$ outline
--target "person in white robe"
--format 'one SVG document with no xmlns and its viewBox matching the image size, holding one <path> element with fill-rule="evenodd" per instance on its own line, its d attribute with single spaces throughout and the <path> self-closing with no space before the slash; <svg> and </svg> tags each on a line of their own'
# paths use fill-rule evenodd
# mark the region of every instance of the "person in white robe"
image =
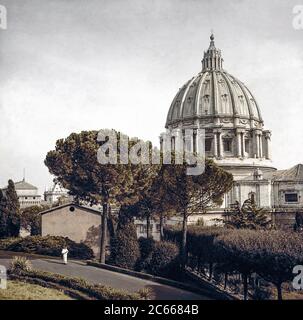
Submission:
<svg viewBox="0 0 303 320">
<path fill-rule="evenodd" d="M 66 247 L 62 249 L 62 252 L 64 264 L 67 264 L 67 260 L 68 252 L 69 252 L 67 248 Z"/>
</svg>

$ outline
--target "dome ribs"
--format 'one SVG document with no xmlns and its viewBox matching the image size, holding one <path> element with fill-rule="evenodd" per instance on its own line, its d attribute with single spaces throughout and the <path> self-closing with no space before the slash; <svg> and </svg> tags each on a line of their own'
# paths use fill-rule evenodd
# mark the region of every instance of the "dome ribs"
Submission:
<svg viewBox="0 0 303 320">
<path fill-rule="evenodd" d="M 180 111 L 179 114 L 182 119 L 184 116 L 184 112 L 183 114 L 184 108 L 184 104 L 187 98 L 188 93 L 190 89 L 190 87 L 195 80 L 196 80 L 197 76 L 195 77 L 194 77 L 188 82 L 190 83 L 188 83 L 183 95 L 180 107 Z"/>
<path fill-rule="evenodd" d="M 238 116 L 238 113 L 236 107 L 236 103 L 234 97 L 233 90 L 232 90 L 230 82 L 228 78 L 227 77 L 225 72 L 222 72 L 221 75 L 223 79 L 224 79 L 227 86 L 229 90 L 230 94 L 231 103 L 233 112 L 233 117 Z"/>
<path fill-rule="evenodd" d="M 249 120 L 251 129 L 256 126 L 259 128 L 263 126 L 263 122 L 258 104 L 256 100 L 244 83 L 239 80 L 222 69 L 222 62 L 221 51 L 215 47 L 213 34 L 211 37 L 211 43 L 208 49 L 204 54 L 202 62 L 203 70 L 191 79 L 179 90 L 172 103 L 167 116 L 166 124 L 166 128 L 173 124 L 174 126 L 178 123 L 186 119 L 187 121 L 192 120 L 195 125 L 199 123 L 212 123 L 210 118 L 218 119 L 214 121 L 218 126 L 220 123 L 230 123 L 231 119 L 234 119 L 234 126 L 247 126 Z M 217 120 L 226 117 L 225 121 Z M 255 125 L 253 121 L 257 122 Z"/>
<path fill-rule="evenodd" d="M 215 71 L 213 71 L 211 72 L 212 82 L 212 95 L 211 93 L 212 107 L 213 114 L 215 117 L 219 114 L 218 111 L 218 91 L 217 80 Z"/>
<path fill-rule="evenodd" d="M 198 117 L 201 117 L 203 114 L 203 96 L 201 95 L 202 93 L 204 94 L 203 90 L 204 82 L 206 77 L 206 73 L 202 73 L 201 75 L 200 73 L 200 78 L 199 82 L 197 86 L 196 99 L 195 97 L 196 109 L 196 113 Z"/>
</svg>

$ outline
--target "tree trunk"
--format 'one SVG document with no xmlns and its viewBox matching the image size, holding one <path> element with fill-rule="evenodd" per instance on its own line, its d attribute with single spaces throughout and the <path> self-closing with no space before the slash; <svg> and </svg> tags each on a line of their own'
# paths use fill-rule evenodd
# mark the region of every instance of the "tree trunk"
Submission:
<svg viewBox="0 0 303 320">
<path fill-rule="evenodd" d="M 109 207 L 107 219 L 107 223 L 110 239 L 113 239 L 115 236 L 115 228 L 112 214 L 111 213 L 111 207 Z"/>
<path fill-rule="evenodd" d="M 227 287 L 228 277 L 228 272 L 225 272 L 224 279 L 224 289 L 225 291 Z"/>
<path fill-rule="evenodd" d="M 102 231 L 101 232 L 101 238 L 100 255 L 100 263 L 105 263 L 106 252 L 107 238 L 107 224 L 108 210 L 109 206 L 108 203 L 104 203 L 103 206 L 103 212 L 101 216 L 101 227 Z"/>
<path fill-rule="evenodd" d="M 212 278 L 213 272 L 213 264 L 211 261 L 209 264 L 209 280 L 213 279 Z"/>
<path fill-rule="evenodd" d="M 279 300 L 283 300 L 282 293 L 282 284 L 280 283 L 276 285 L 277 289 L 277 293 L 278 295 L 277 299 Z"/>
<path fill-rule="evenodd" d="M 186 249 L 187 243 L 187 214 L 186 210 L 184 210 L 183 217 L 182 235 L 181 253 L 181 265 L 182 269 L 185 269 L 186 264 L 187 260 L 187 247 Z"/>
<path fill-rule="evenodd" d="M 146 222 L 146 234 L 147 238 L 150 238 L 150 217 L 151 216 L 147 215 Z"/>
<path fill-rule="evenodd" d="M 247 274 L 242 274 L 243 282 L 243 300 L 247 300 L 248 292 L 248 278 Z"/>
<path fill-rule="evenodd" d="M 164 218 L 162 213 L 161 212 L 160 219 L 160 241 L 163 241 L 164 239 Z"/>
</svg>

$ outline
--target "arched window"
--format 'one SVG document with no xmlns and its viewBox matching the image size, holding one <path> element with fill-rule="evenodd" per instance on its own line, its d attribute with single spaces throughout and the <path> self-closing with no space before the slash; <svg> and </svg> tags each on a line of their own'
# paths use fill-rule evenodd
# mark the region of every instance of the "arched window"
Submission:
<svg viewBox="0 0 303 320">
<path fill-rule="evenodd" d="M 223 138 L 223 143 L 224 151 L 227 152 L 232 152 L 232 139 L 230 138 L 225 138 L 224 140 Z"/>
<path fill-rule="evenodd" d="M 249 200 L 253 203 L 255 204 L 256 202 L 256 193 L 254 192 L 250 192 L 248 196 L 249 196 Z"/>
</svg>

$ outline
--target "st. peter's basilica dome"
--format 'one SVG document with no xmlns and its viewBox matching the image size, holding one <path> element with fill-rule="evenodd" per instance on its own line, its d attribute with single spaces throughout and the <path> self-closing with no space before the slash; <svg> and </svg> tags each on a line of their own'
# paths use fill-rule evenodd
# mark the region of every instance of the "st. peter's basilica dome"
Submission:
<svg viewBox="0 0 303 320">
<path fill-rule="evenodd" d="M 179 131 L 184 133 L 184 129 L 205 129 L 205 148 L 206 156 L 214 159 L 219 165 L 232 168 L 237 167 L 256 167 L 272 170 L 270 144 L 271 132 L 264 129 L 264 124 L 257 101 L 246 85 L 223 69 L 223 59 L 220 50 L 215 47 L 214 36 L 211 35 L 209 48 L 204 54 L 202 62 L 202 71 L 188 81 L 180 88 L 171 105 L 167 116 L 166 125 L 167 131 Z M 192 144 L 194 150 L 195 140 Z"/>
</svg>

